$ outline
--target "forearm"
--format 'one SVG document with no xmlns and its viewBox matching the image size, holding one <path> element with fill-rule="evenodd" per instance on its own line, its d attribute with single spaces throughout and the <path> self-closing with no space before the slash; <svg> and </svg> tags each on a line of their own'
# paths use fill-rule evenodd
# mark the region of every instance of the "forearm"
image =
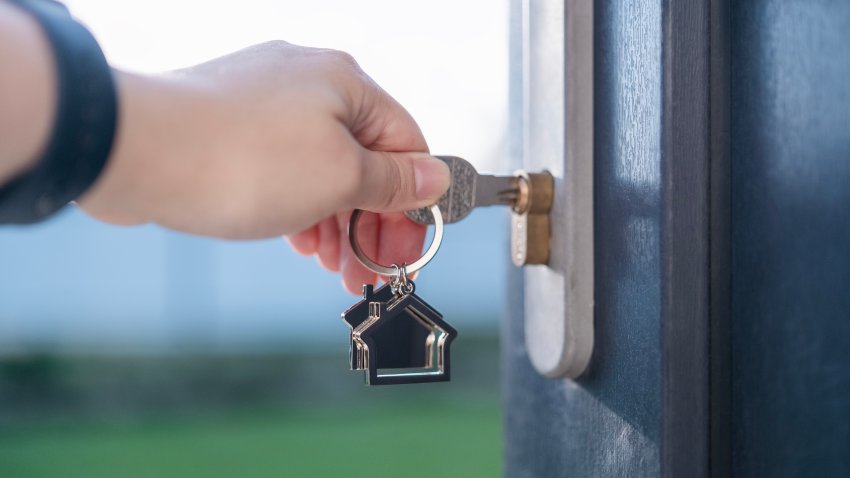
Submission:
<svg viewBox="0 0 850 478">
<path fill-rule="evenodd" d="M 0 0 L 0 186 L 34 163 L 47 142 L 51 130 L 57 98 L 54 66 L 51 49 L 45 35 L 35 21 L 26 13 L 4 1 Z"/>
</svg>

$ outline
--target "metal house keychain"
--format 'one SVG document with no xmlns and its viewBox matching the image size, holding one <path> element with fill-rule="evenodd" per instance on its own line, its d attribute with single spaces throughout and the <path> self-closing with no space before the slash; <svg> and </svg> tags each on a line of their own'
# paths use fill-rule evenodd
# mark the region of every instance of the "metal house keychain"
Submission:
<svg viewBox="0 0 850 478">
<path fill-rule="evenodd" d="M 423 268 L 435 255 L 440 246 L 443 235 L 443 220 L 439 207 L 435 205 L 429 208 L 434 217 L 435 231 L 432 242 L 425 254 L 412 264 L 386 266 L 376 263 L 365 255 L 356 238 L 356 226 L 363 211 L 355 210 L 352 214 L 348 229 L 349 241 L 356 258 L 369 270 L 389 278 L 388 283 L 376 290 L 369 284 L 364 285 L 364 297 L 341 315 L 351 329 L 350 346 L 350 360 L 351 370 L 366 370 L 366 383 L 370 385 L 399 384 L 445 381 L 450 380 L 450 344 L 457 335 L 456 330 L 444 321 L 441 314 L 415 294 L 415 283 L 407 276 Z"/>
</svg>

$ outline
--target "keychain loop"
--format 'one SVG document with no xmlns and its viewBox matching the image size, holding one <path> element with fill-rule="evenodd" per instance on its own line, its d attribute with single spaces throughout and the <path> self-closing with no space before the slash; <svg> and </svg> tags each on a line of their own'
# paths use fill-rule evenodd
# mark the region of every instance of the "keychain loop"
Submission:
<svg viewBox="0 0 850 478">
<path fill-rule="evenodd" d="M 404 270 L 404 277 L 419 270 L 432 260 L 439 248 L 444 234 L 444 227 L 442 215 L 438 205 L 434 204 L 429 209 L 434 219 L 435 230 L 431 245 L 421 257 L 411 264 L 400 267 L 395 264 L 391 266 L 386 266 L 376 263 L 365 254 L 359 244 L 356 237 L 356 226 L 361 216 L 363 211 L 357 208 L 353 211 L 349 222 L 348 231 L 349 242 L 354 253 L 359 262 L 365 267 L 373 272 L 385 276 L 395 276 L 400 275 L 400 269 Z"/>
<path fill-rule="evenodd" d="M 408 264 L 404 263 L 400 267 L 395 263 L 391 265 L 396 271 L 394 275 L 390 281 L 398 288 L 405 287 L 408 283 L 408 277 L 406 269 Z"/>
<path fill-rule="evenodd" d="M 407 264 L 403 263 L 401 267 L 396 264 L 392 264 L 392 267 L 396 269 L 395 275 L 389 280 L 390 286 L 394 293 L 399 293 L 406 295 L 413 293 L 415 290 L 415 284 L 408 278 L 407 269 Z"/>
</svg>

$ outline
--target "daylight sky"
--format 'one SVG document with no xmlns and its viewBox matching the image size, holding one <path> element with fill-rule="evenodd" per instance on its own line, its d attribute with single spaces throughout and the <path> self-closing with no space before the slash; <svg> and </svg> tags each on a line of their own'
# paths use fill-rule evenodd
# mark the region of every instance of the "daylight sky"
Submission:
<svg viewBox="0 0 850 478">
<path fill-rule="evenodd" d="M 156 72 L 194 64 L 262 41 L 281 39 L 297 44 L 341 49 L 353 54 L 365 71 L 403 104 L 418 121 L 434 153 L 453 154 L 465 157 L 480 169 L 498 171 L 504 170 L 503 143 L 506 122 L 508 22 L 506 0 L 437 0 L 414 2 L 390 0 L 360 1 L 330 0 L 295 1 L 247 0 L 229 2 L 189 0 L 124 0 L 117 2 L 98 0 L 66 0 L 66 5 L 95 33 L 111 62 L 119 67 L 142 72 Z"/>
</svg>

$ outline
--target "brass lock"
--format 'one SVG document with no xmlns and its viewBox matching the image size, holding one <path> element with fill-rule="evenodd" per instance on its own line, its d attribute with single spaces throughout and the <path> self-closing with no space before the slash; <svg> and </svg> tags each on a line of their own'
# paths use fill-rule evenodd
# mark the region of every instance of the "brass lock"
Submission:
<svg viewBox="0 0 850 478">
<path fill-rule="evenodd" d="M 554 194 L 554 178 L 549 172 L 533 173 L 519 171 L 517 175 L 518 181 L 518 193 L 516 202 L 512 208 L 511 229 L 511 257 L 514 264 L 520 266 L 531 264 L 545 265 L 549 263 L 551 230 L 549 213 L 552 206 Z"/>
<path fill-rule="evenodd" d="M 554 194 L 554 178 L 549 172 L 531 173 L 520 171 L 513 176 L 480 175 L 469 162 L 461 158 L 453 156 L 436 156 L 448 165 L 451 173 L 451 186 L 438 203 L 445 224 L 455 223 L 467 216 L 474 208 L 495 205 L 504 205 L 512 208 L 511 242 L 511 256 L 513 263 L 519 266 L 529 264 L 547 264 L 550 256 L 550 225 L 549 212 L 552 206 Z M 428 208 L 425 208 L 406 212 L 407 217 L 420 224 L 433 224 L 433 219 Z"/>
</svg>

